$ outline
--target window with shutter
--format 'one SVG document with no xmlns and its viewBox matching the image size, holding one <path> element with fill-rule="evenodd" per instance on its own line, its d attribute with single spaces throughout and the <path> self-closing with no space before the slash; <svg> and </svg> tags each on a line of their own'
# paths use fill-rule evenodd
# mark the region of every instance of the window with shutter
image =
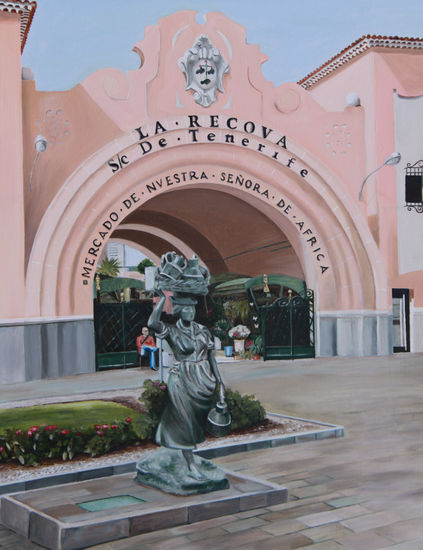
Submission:
<svg viewBox="0 0 423 550">
<path fill-rule="evenodd" d="M 414 210 L 419 213 L 423 213 L 423 161 L 421 160 L 414 164 L 408 163 L 406 167 L 405 186 L 405 205 L 409 211 Z"/>
</svg>

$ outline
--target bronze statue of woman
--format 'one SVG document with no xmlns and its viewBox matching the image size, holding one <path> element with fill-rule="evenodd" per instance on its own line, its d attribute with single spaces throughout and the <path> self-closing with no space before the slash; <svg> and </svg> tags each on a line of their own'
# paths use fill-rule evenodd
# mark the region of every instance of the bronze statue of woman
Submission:
<svg viewBox="0 0 423 550">
<path fill-rule="evenodd" d="M 224 401 L 225 392 L 214 354 L 214 342 L 208 329 L 194 321 L 197 301 L 195 297 L 177 292 L 171 297 L 174 315 L 179 318 L 175 325 L 166 324 L 160 319 L 166 296 L 162 290 L 157 289 L 160 299 L 149 319 L 148 326 L 155 331 L 156 337 L 167 340 L 174 354 L 175 361 L 169 372 L 168 385 L 169 402 L 163 413 L 156 435 L 156 442 L 163 447 L 181 450 L 187 464 L 189 475 L 195 479 L 201 480 L 207 478 L 197 466 L 192 452 L 198 443 L 204 441 L 207 416 L 214 403 L 216 384 L 219 384 L 220 402 Z"/>
<path fill-rule="evenodd" d="M 213 426 L 229 427 L 230 419 L 229 413 L 220 424 L 216 422 L 219 417 L 221 407 L 225 408 L 225 391 L 214 354 L 214 342 L 208 329 L 194 321 L 198 296 L 207 294 L 210 274 L 206 267 L 199 265 L 198 258 L 194 257 L 188 261 L 174 252 L 170 252 L 162 256 L 161 269 L 156 272 L 154 289 L 160 298 L 149 318 L 148 327 L 154 331 L 157 338 L 166 339 L 172 350 L 175 358 L 174 365 L 170 368 L 167 384 L 169 400 L 162 415 L 156 434 L 156 441 L 162 448 L 143 457 L 137 464 L 137 479 L 140 483 L 180 495 L 196 494 L 227 488 L 229 484 L 226 473 L 211 462 L 193 453 L 198 443 L 204 441 L 207 421 Z M 173 314 L 178 317 L 176 324 L 165 323 L 161 318 L 166 298 L 164 290 L 172 290 Z M 220 399 L 213 410 L 217 384 L 219 388 Z"/>
</svg>

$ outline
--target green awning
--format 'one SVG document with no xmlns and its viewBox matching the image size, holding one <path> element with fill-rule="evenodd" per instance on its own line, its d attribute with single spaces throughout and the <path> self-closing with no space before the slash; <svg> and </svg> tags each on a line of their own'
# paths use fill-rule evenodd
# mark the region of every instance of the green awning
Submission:
<svg viewBox="0 0 423 550">
<path fill-rule="evenodd" d="M 293 277 L 281 274 L 268 274 L 267 277 L 269 285 L 280 285 L 278 286 L 289 288 L 302 295 L 304 294 L 306 289 L 306 285 L 304 281 L 300 279 Z M 263 287 L 264 283 L 262 275 L 257 277 L 249 279 L 245 285 L 245 289 L 253 289 L 256 287 Z"/>
<path fill-rule="evenodd" d="M 226 273 L 221 273 L 214 275 L 211 276 L 210 285 L 212 286 L 216 286 L 226 282 L 231 281 L 235 279 L 245 278 L 249 278 L 247 275 L 230 272 L 224 272 Z"/>
<path fill-rule="evenodd" d="M 262 275 L 254 278 L 247 277 L 243 277 L 222 283 L 216 286 L 212 292 L 213 296 L 237 294 L 246 293 L 248 289 L 253 289 L 257 287 L 263 288 L 264 283 Z M 299 294 L 303 295 L 306 289 L 305 283 L 303 280 L 282 274 L 271 274 L 267 276 L 269 285 L 277 285 L 283 288 L 283 287 L 290 288 Z"/>
<path fill-rule="evenodd" d="M 100 280 L 100 292 L 106 292 L 121 291 L 127 288 L 133 288 L 144 289 L 145 285 L 143 281 L 134 278 L 115 277 L 111 278 Z"/>
<path fill-rule="evenodd" d="M 214 296 L 245 293 L 246 289 L 245 283 L 250 280 L 247 276 L 243 278 L 240 278 L 231 280 L 220 284 L 215 287 L 212 293 Z"/>
</svg>

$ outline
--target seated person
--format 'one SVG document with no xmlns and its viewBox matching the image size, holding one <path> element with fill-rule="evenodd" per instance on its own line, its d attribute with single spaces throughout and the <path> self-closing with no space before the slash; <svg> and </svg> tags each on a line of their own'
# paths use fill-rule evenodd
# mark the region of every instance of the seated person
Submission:
<svg viewBox="0 0 423 550">
<path fill-rule="evenodd" d="M 141 335 L 137 337 L 136 343 L 138 351 L 140 358 L 145 355 L 147 351 L 150 352 L 150 369 L 157 370 L 155 359 L 155 353 L 158 349 L 155 342 L 154 338 L 150 335 L 149 336 L 149 331 L 148 327 L 143 327 Z"/>
</svg>

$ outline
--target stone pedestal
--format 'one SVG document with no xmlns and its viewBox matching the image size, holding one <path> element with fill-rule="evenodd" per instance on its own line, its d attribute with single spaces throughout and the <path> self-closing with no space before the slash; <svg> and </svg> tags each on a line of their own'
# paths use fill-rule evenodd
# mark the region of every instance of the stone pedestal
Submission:
<svg viewBox="0 0 423 550">
<path fill-rule="evenodd" d="M 206 520 L 221 516 L 279 504 L 287 501 L 287 490 L 279 485 L 227 472 L 230 488 L 201 495 L 175 496 L 137 483 L 133 472 L 125 474 L 11 494 L 1 498 L 1 522 L 36 544 L 51 550 L 77 550 L 104 543 L 153 531 Z"/>
<path fill-rule="evenodd" d="M 162 448 L 157 451 L 146 455 L 137 465 L 137 481 L 145 485 L 159 489 L 168 493 L 185 496 L 195 494 L 200 494 L 229 488 L 229 483 L 225 472 L 211 462 L 196 455 L 193 455 L 196 468 L 202 479 L 194 476 L 189 470 L 186 462 L 180 450 Z"/>
</svg>

